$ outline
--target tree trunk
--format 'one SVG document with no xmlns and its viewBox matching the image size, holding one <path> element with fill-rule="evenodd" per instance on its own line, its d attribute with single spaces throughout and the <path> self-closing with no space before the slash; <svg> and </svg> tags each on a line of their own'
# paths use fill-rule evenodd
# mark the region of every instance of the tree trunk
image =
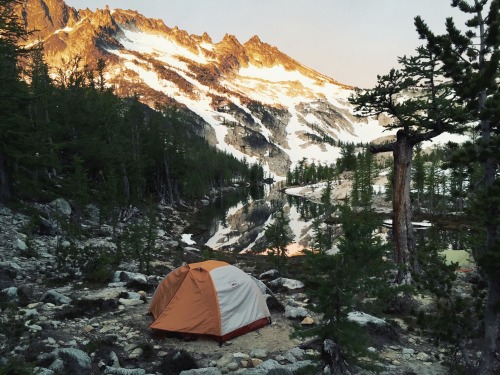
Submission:
<svg viewBox="0 0 500 375">
<path fill-rule="evenodd" d="M 121 166 L 122 171 L 123 175 L 124 193 L 126 197 L 127 202 L 130 202 L 130 183 L 128 175 L 125 164 L 122 163 Z"/>
<path fill-rule="evenodd" d="M 169 167 L 167 161 L 165 153 L 164 156 L 164 166 L 166 178 L 166 180 L 170 205 L 173 206 L 174 202 L 173 192 L 171 179 L 170 176 Z"/>
<path fill-rule="evenodd" d="M 395 264 L 399 268 L 397 278 L 397 284 L 407 284 L 411 283 L 411 271 L 418 269 L 416 259 L 413 228 L 411 220 L 412 218 L 410 194 L 412 151 L 413 145 L 405 132 L 401 130 L 397 132 L 397 138 L 393 153 L 394 159 L 393 192 L 393 223 L 394 259 Z"/>
<path fill-rule="evenodd" d="M 485 334 L 483 343 L 482 354 L 479 368 L 478 375 L 488 375 L 500 373 L 500 365 L 498 357 L 500 342 L 500 314 L 499 310 L 500 302 L 500 282 L 496 276 L 490 274 L 488 277 L 488 292 L 484 318 L 484 324 Z"/>
<path fill-rule="evenodd" d="M 496 374 L 500 372 L 500 360 L 499 356 L 500 350 L 500 278 L 498 269 L 492 269 L 490 265 L 487 271 L 488 291 L 484 319 L 484 327 L 485 331 L 482 352 L 478 374 L 483 375 L 492 374 Z M 500 234 L 500 228 L 497 228 L 498 208 L 492 188 L 495 184 L 496 180 L 496 164 L 493 156 L 488 156 L 483 163 L 485 169 L 484 176 L 486 196 L 487 201 L 485 209 L 486 219 L 486 245 L 475 254 L 478 260 L 485 256 L 487 262 L 493 261 L 496 265 L 494 253 L 500 251 L 497 247 Z M 480 120 L 480 126 L 482 131 L 481 138 L 488 149 L 492 147 L 491 142 L 491 123 L 487 120 Z M 481 108 L 484 108 L 484 104 L 486 100 L 486 95 L 484 92 L 479 96 Z"/>
<path fill-rule="evenodd" d="M 326 362 L 329 366 L 331 375 L 344 375 L 351 374 L 349 367 L 339 345 L 330 339 L 326 339 L 323 344 L 323 353 L 326 358 Z"/>
<path fill-rule="evenodd" d="M 4 153 L 0 151 L 0 200 L 10 201 L 12 195 L 11 194 L 9 177 L 7 169 L 6 160 Z"/>
</svg>

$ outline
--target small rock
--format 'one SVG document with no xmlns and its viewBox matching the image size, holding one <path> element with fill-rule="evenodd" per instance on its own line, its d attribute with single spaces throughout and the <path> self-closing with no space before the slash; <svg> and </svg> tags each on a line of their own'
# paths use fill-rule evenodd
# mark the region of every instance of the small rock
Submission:
<svg viewBox="0 0 500 375">
<path fill-rule="evenodd" d="M 95 328 L 91 325 L 86 325 L 83 329 L 84 332 L 87 333 L 88 333 L 94 330 Z"/>
<path fill-rule="evenodd" d="M 384 320 L 365 313 L 357 311 L 353 311 L 353 312 L 348 313 L 348 320 L 354 322 L 358 323 L 359 325 L 364 326 L 368 324 L 369 323 L 379 326 L 387 325 L 387 322 Z"/>
<path fill-rule="evenodd" d="M 305 352 L 303 349 L 296 347 L 288 351 L 288 353 L 292 354 L 297 360 L 303 360 L 304 358 Z"/>
<path fill-rule="evenodd" d="M 293 319 L 296 318 L 305 318 L 309 313 L 305 308 L 301 307 L 286 306 L 285 309 L 285 317 Z"/>
<path fill-rule="evenodd" d="M 222 373 L 219 369 L 215 368 L 202 368 L 200 369 L 196 369 L 181 371 L 179 375 L 222 375 Z"/>
<path fill-rule="evenodd" d="M 263 362 L 263 360 L 258 358 L 251 358 L 251 362 L 253 367 L 256 367 L 262 364 Z"/>
<path fill-rule="evenodd" d="M 405 354 L 409 355 L 413 355 L 415 354 L 415 350 L 411 348 L 403 348 L 402 350 L 402 354 L 405 355 Z"/>
<path fill-rule="evenodd" d="M 31 325 L 26 326 L 28 327 L 30 331 L 35 332 L 40 332 L 44 329 L 40 326 L 35 324 Z"/>
<path fill-rule="evenodd" d="M 62 349 L 57 349 L 50 353 L 46 354 L 42 354 L 37 357 L 38 361 L 52 360 L 53 362 L 48 368 L 57 372 L 68 374 L 84 374 L 89 372 L 91 368 L 91 358 L 84 352 L 78 349 L 70 348 L 64 348 Z"/>
<path fill-rule="evenodd" d="M 277 277 L 279 275 L 279 271 L 275 269 L 271 269 L 259 275 L 259 279 L 269 279 Z"/>
<path fill-rule="evenodd" d="M 123 282 L 128 282 L 133 281 L 139 283 L 137 284 L 142 284 L 147 285 L 148 283 L 147 277 L 143 274 L 124 271 L 116 271 L 114 275 L 113 280 L 114 283 Z"/>
<path fill-rule="evenodd" d="M 269 282 L 269 286 L 270 285 L 274 287 L 282 287 L 290 290 L 299 289 L 304 287 L 304 283 L 298 280 L 291 279 L 287 278 L 283 278 L 281 277 L 276 279 Z"/>
<path fill-rule="evenodd" d="M 135 306 L 140 305 L 145 303 L 143 300 L 139 299 L 127 299 L 121 298 L 117 301 L 122 305 L 127 306 Z"/>
<path fill-rule="evenodd" d="M 54 209 L 54 210 L 67 217 L 71 216 L 72 210 L 70 204 L 66 200 L 62 198 L 58 198 L 50 203 L 49 206 Z"/>
<path fill-rule="evenodd" d="M 54 290 L 49 290 L 42 295 L 41 300 L 42 302 L 51 303 L 58 305 L 69 304 L 72 302 L 71 298 L 65 296 L 58 292 Z"/>
<path fill-rule="evenodd" d="M 76 341 L 77 340 L 72 340 L 68 342 L 64 345 L 71 347 L 76 347 L 78 345 Z"/>
<path fill-rule="evenodd" d="M 227 365 L 227 369 L 230 371 L 234 371 L 238 369 L 239 368 L 239 364 L 236 362 L 232 362 Z"/>
<path fill-rule="evenodd" d="M 104 325 L 99 331 L 99 333 L 107 333 L 111 331 L 115 331 L 119 328 L 117 326 L 113 325 Z"/>
<path fill-rule="evenodd" d="M 243 360 L 247 360 L 251 357 L 248 354 L 239 352 L 233 354 L 233 358 L 234 358 L 239 361 Z"/>
<path fill-rule="evenodd" d="M 23 240 L 19 239 L 17 239 L 16 248 L 21 251 L 25 251 L 27 249 L 27 245 L 26 244 Z"/>
<path fill-rule="evenodd" d="M 285 352 L 284 359 L 291 363 L 293 363 L 297 362 L 297 359 L 289 352 L 287 352 L 286 354 Z M 276 361 L 277 360 L 279 361 L 278 357 L 276 357 Z"/>
<path fill-rule="evenodd" d="M 259 358 L 266 358 L 267 356 L 267 352 L 265 349 L 259 348 L 254 348 L 250 353 L 250 357 Z"/>
<path fill-rule="evenodd" d="M 227 368 L 229 364 L 235 361 L 234 357 L 230 354 L 224 354 L 217 362 L 217 367 L 222 368 Z"/>
<path fill-rule="evenodd" d="M 139 348 L 135 348 L 131 353 L 130 352 L 129 359 L 136 359 L 140 357 L 143 353 L 143 349 Z"/>
<path fill-rule="evenodd" d="M 315 323 L 314 319 L 309 316 L 306 316 L 301 322 L 300 324 L 305 325 L 311 325 Z"/>
<path fill-rule="evenodd" d="M 4 289 L 0 292 L 4 297 L 7 301 L 12 302 L 14 303 L 19 302 L 18 289 L 19 288 L 14 287 L 10 287 L 5 289 Z"/>
<path fill-rule="evenodd" d="M 419 352 L 416 356 L 417 359 L 421 361 L 425 362 L 429 361 L 430 357 L 427 353 L 423 352 Z"/>
<path fill-rule="evenodd" d="M 127 369 L 114 367 L 110 367 L 108 366 L 103 372 L 103 374 L 108 375 L 145 375 L 146 373 L 147 372 L 143 369 Z"/>
</svg>

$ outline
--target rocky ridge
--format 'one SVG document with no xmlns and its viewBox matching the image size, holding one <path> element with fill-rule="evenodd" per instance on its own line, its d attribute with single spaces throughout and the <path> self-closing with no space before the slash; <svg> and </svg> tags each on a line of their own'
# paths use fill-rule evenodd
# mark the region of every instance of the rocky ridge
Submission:
<svg viewBox="0 0 500 375">
<path fill-rule="evenodd" d="M 46 62 L 51 66 L 55 78 L 58 70 L 71 69 L 71 63 L 76 56 L 81 57 L 81 63 L 94 69 L 99 58 L 106 62 L 106 80 L 118 95 L 126 97 L 137 95 L 141 101 L 153 108 L 160 106 L 174 106 L 186 112 L 188 125 L 196 133 L 206 138 L 211 144 L 251 163 L 260 162 L 272 174 L 284 177 L 291 166 L 303 157 L 318 163 L 333 163 L 339 153 L 338 141 L 367 142 L 381 135 L 384 128 L 374 119 L 368 121 L 355 118 L 347 98 L 357 92 L 354 88 L 340 83 L 305 66 L 255 36 L 242 44 L 232 35 L 226 34 L 220 42 L 214 43 L 208 34 L 193 35 L 176 27 L 168 27 L 160 20 L 147 18 L 135 11 L 116 9 L 77 10 L 68 6 L 61 0 L 25 0 L 17 8 L 17 13 L 27 29 L 34 31 L 24 43 L 31 46 L 43 42 Z"/>
</svg>

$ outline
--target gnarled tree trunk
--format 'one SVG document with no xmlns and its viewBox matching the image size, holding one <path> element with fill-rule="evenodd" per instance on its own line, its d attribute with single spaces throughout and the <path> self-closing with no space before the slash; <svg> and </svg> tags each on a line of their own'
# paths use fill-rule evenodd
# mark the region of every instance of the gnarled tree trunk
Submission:
<svg viewBox="0 0 500 375">
<path fill-rule="evenodd" d="M 395 264 L 398 268 L 398 272 L 396 282 L 399 284 L 408 284 L 412 282 L 411 271 L 419 272 L 419 268 L 415 251 L 414 236 L 414 232 L 412 222 L 412 209 L 410 193 L 411 183 L 411 174 L 413 147 L 420 140 L 415 140 L 415 136 L 411 137 L 406 130 L 398 130 L 396 141 L 389 144 L 379 145 L 373 145 L 369 148 L 372 153 L 376 153 L 392 151 L 394 160 L 394 169 L 392 185 L 393 189 L 393 224 L 392 228 L 394 245 L 393 258 Z"/>
<path fill-rule="evenodd" d="M 394 158 L 393 189 L 393 239 L 395 247 L 394 254 L 394 261 L 399 268 L 398 272 L 397 281 L 400 284 L 407 284 L 411 283 L 411 272 L 412 268 L 416 271 L 416 258 L 414 242 L 414 234 L 412 222 L 412 211 L 410 194 L 411 180 L 412 150 L 413 146 L 405 131 L 398 131 L 393 153 Z"/>
<path fill-rule="evenodd" d="M 487 301 L 484 314 L 484 328 L 485 332 L 484 337 L 481 360 L 478 372 L 479 375 L 483 375 L 498 374 L 500 371 L 499 359 L 498 357 L 500 353 L 500 316 L 499 312 L 500 300 L 500 282 L 497 276 L 492 275 L 488 275 L 488 290 Z"/>
</svg>

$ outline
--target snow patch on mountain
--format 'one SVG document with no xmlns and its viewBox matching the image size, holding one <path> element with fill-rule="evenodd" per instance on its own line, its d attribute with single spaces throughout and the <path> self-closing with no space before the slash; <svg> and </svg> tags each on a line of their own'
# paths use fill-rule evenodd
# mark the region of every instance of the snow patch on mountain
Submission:
<svg viewBox="0 0 500 375">
<path fill-rule="evenodd" d="M 308 77 L 306 77 L 297 71 L 290 71 L 285 69 L 282 65 L 278 65 L 271 67 L 258 67 L 254 65 L 250 65 L 245 68 L 240 68 L 238 74 L 243 78 L 248 78 L 266 81 L 266 83 L 271 82 L 275 83 L 284 82 L 300 82 L 303 86 L 308 87 L 314 85 L 316 81 Z"/>
<path fill-rule="evenodd" d="M 191 70 L 187 60 L 203 67 L 216 62 L 205 57 L 203 50 L 212 52 L 218 50 L 216 46 L 205 41 L 198 44 L 198 54 L 164 35 L 157 35 L 121 27 L 121 33 L 117 34 L 117 39 L 125 49 L 111 49 L 107 50 L 124 60 L 124 67 L 136 73 L 140 80 L 153 89 L 175 99 L 199 116 L 215 130 L 218 148 L 240 159 L 245 159 L 250 163 L 261 163 L 268 174 L 272 172 L 269 161 L 260 156 L 250 154 L 236 145 L 228 143 L 229 132 L 228 123 L 241 124 L 234 112 L 221 111 L 214 107 L 213 95 L 223 98 L 246 114 L 253 124 L 253 131 L 258 130 L 267 142 L 279 148 L 288 158 L 292 168 L 304 158 L 318 164 L 332 164 L 340 155 L 340 148 L 327 143 L 318 141 L 326 135 L 333 139 L 357 143 L 362 142 L 367 143 L 383 135 L 384 128 L 375 120 L 365 121 L 356 119 L 352 114 L 352 107 L 347 100 L 355 92 L 347 87 L 334 84 L 319 74 L 313 78 L 299 71 L 300 65 L 295 70 L 286 68 L 280 62 L 273 66 L 259 67 L 253 64 L 244 64 L 231 75 L 216 77 L 223 90 L 215 88 L 201 82 Z M 284 124 L 283 133 L 286 139 L 276 139 L 276 129 L 269 129 L 249 108 L 247 102 L 242 103 L 241 96 L 252 101 L 288 112 L 289 118 Z M 151 65 L 151 58 L 164 64 L 165 68 L 173 70 L 194 88 L 194 92 L 188 95 L 172 81 L 162 79 Z M 270 152 L 264 152 L 268 157 Z M 314 142 L 311 137 L 316 137 Z"/>
<path fill-rule="evenodd" d="M 121 27 L 124 37 L 116 38 L 127 50 L 154 55 L 157 55 L 158 59 L 178 68 L 181 69 L 187 70 L 187 65 L 178 59 L 180 57 L 191 60 L 199 64 L 205 64 L 209 61 L 201 54 L 195 54 L 190 50 L 167 38 L 163 35 L 155 35 L 144 32 L 129 30 Z"/>
</svg>

